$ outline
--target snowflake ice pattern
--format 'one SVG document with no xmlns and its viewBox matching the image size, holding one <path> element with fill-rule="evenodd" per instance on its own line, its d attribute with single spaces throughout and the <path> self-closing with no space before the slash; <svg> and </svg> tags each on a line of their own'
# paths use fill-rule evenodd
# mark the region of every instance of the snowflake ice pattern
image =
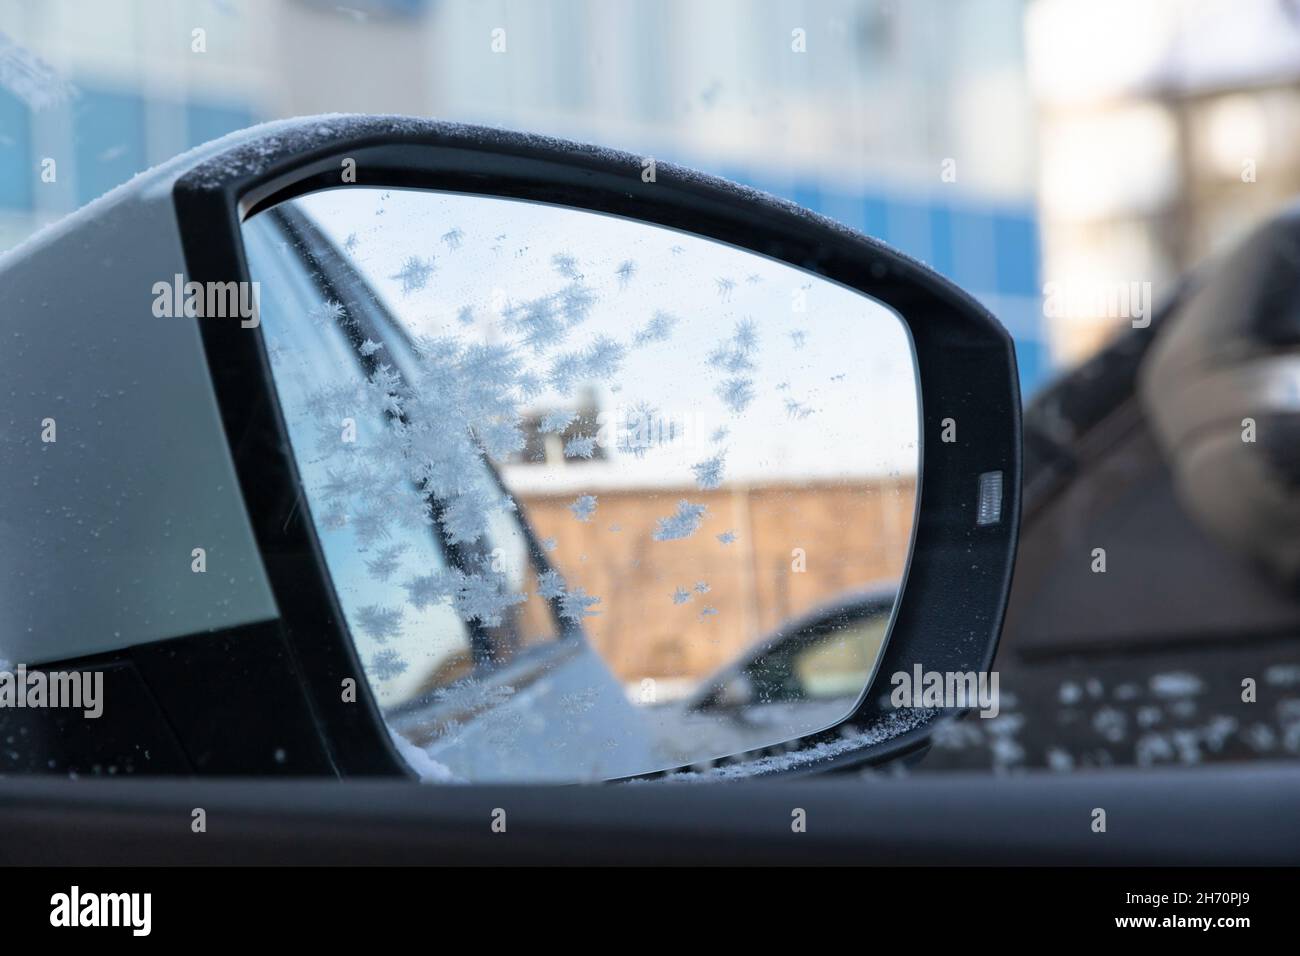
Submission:
<svg viewBox="0 0 1300 956">
<path fill-rule="evenodd" d="M 564 454 L 566 458 L 590 459 L 594 456 L 596 448 L 596 438 L 592 436 L 575 436 L 564 445 Z"/>
<path fill-rule="evenodd" d="M 307 312 L 307 320 L 317 327 L 326 327 L 336 325 L 344 318 L 345 310 L 341 303 L 333 300 L 328 300 L 315 306 Z"/>
<path fill-rule="evenodd" d="M 582 522 L 586 522 L 590 521 L 595 512 L 597 505 L 597 497 L 594 495 L 580 495 L 570 506 L 570 510 L 578 521 Z"/>
<path fill-rule="evenodd" d="M 655 342 L 667 341 L 671 336 L 673 330 L 680 322 L 679 318 L 663 311 L 657 311 L 644 327 L 634 333 L 633 344 L 639 346 Z"/>
<path fill-rule="evenodd" d="M 725 452 L 720 452 L 713 456 L 692 466 L 696 481 L 700 489 L 705 490 L 717 489 L 722 484 L 725 465 Z"/>
<path fill-rule="evenodd" d="M 584 588 L 576 587 L 566 592 L 561 599 L 561 616 L 576 622 L 588 617 L 596 616 L 600 613 L 589 609 L 600 602 L 601 598 L 587 595 Z"/>
<path fill-rule="evenodd" d="M 538 575 L 538 595 L 547 600 L 554 600 L 562 597 L 565 592 L 565 583 L 559 572 L 549 568 Z"/>
<path fill-rule="evenodd" d="M 545 433 L 562 433 L 577 417 L 577 413 L 567 409 L 559 409 L 547 413 L 543 418 L 540 424 L 540 430 Z"/>
<path fill-rule="evenodd" d="M 401 282 L 401 294 L 406 295 L 421 290 L 425 287 L 434 270 L 434 258 L 422 259 L 413 255 L 407 257 L 399 271 L 388 278 Z"/>
<path fill-rule="evenodd" d="M 392 680 L 399 676 L 407 670 L 408 664 L 397 651 L 390 648 L 380 651 L 372 656 L 368 670 L 378 681 L 383 682 Z"/>
<path fill-rule="evenodd" d="M 382 549 L 375 558 L 366 562 L 366 566 L 369 573 L 381 582 L 387 582 L 398 568 L 400 556 L 407 550 L 406 544 L 399 544 Z"/>
<path fill-rule="evenodd" d="M 401 609 L 374 605 L 358 608 L 355 617 L 357 626 L 370 637 L 381 644 L 400 635 L 403 613 Z"/>
<path fill-rule="evenodd" d="M 751 403 L 755 396 L 752 379 L 736 377 L 724 380 L 716 388 L 715 393 L 727 408 L 734 413 L 738 414 L 743 412 Z"/>
<path fill-rule="evenodd" d="M 676 514 L 658 519 L 657 527 L 652 536 L 655 541 L 668 541 L 685 539 L 693 535 L 698 529 L 707 510 L 706 506 L 693 504 L 684 499 L 679 501 Z"/>
</svg>

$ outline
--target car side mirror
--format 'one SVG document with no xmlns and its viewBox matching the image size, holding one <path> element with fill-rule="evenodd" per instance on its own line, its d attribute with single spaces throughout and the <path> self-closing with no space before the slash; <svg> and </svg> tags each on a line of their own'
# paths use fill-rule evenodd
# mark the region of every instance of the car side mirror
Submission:
<svg viewBox="0 0 1300 956">
<path fill-rule="evenodd" d="M 314 537 L 362 672 L 389 729 L 452 777 L 471 780 L 599 779 L 661 773 L 778 750 L 790 767 L 833 755 L 858 759 L 908 745 L 940 713 L 882 707 L 880 683 L 899 671 L 973 671 L 987 666 L 1008 574 L 1016 495 L 1014 366 L 1005 336 L 987 316 L 939 277 L 878 245 L 777 201 L 660 165 L 648 180 L 635 159 L 477 132 L 472 147 L 450 129 L 403 129 L 363 149 L 358 141 L 274 175 L 272 190 L 252 176 L 225 188 L 246 195 L 241 273 L 262 286 L 262 342 Z M 812 607 L 883 579 L 897 582 L 880 601 L 881 627 L 871 646 L 827 656 L 826 700 L 776 690 L 795 681 L 796 654 L 773 654 L 730 675 L 751 688 L 758 733 L 730 734 L 683 705 L 715 671 L 752 657 L 772 630 Z M 955 638 L 974 629 L 986 637 L 974 655 Z M 355 161 L 354 183 L 335 175 L 344 155 Z M 226 326 L 210 340 L 221 350 L 234 333 Z"/>
<path fill-rule="evenodd" d="M 267 744 L 300 738 L 339 773 L 412 773 L 432 779 L 546 781 L 795 773 L 884 760 L 921 746 L 936 721 L 974 703 L 943 698 L 890 703 L 897 675 L 984 673 L 992 660 L 1010 585 L 1020 497 L 1019 397 L 1011 338 L 977 302 L 931 270 L 876 241 L 773 197 L 664 163 L 544 138 L 402 117 L 330 117 L 273 123 L 209 146 L 132 184 L 109 211 L 125 221 L 169 188 L 184 266 L 180 314 L 135 316 L 112 330 L 145 348 L 160 321 L 197 330 L 208 379 L 192 381 L 195 402 L 210 394 L 237 485 L 239 517 L 221 524 L 254 543 L 237 586 L 257 590 L 258 607 L 238 614 L 239 595 L 213 596 L 202 634 L 180 629 L 169 645 L 199 648 L 212 688 L 237 688 L 255 652 L 280 691 L 240 700 L 240 731 Z M 800 619 L 872 592 L 875 636 L 797 645 Z M 751 733 L 738 737 L 691 703 L 727 673 L 755 689 Z M 257 620 L 258 641 L 221 639 Z M 777 700 L 782 676 L 811 689 Z M 292 729 L 277 713 L 297 693 Z M 100 243 L 111 241 L 112 222 L 96 224 Z M 192 719 L 179 735 L 213 733 Z"/>
</svg>

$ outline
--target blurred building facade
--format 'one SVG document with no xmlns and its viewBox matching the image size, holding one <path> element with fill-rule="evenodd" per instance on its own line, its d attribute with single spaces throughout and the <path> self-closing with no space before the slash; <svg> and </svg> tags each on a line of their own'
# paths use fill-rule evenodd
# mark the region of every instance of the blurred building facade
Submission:
<svg viewBox="0 0 1300 956">
<path fill-rule="evenodd" d="M 591 141 L 704 169 L 796 201 L 901 248 L 938 269 L 985 302 L 1015 334 L 1025 388 L 1038 386 L 1049 372 L 1041 310 L 1032 113 L 1021 42 L 1024 0 L 715 0 L 707 4 L 683 0 L 350 0 L 140 0 L 126 4 L 96 0 L 0 0 L 0 31 L 55 66 L 80 92 L 64 105 L 38 109 L 0 88 L 0 249 L 139 172 L 197 143 L 263 119 L 323 112 L 396 112 L 507 126 Z M 41 182 L 41 160 L 57 159 L 57 182 Z M 194 31 L 202 29 L 204 49 L 196 52 Z"/>
<path fill-rule="evenodd" d="M 9 248 L 46 223 L 57 220 L 138 173 L 193 146 L 249 124 L 264 114 L 260 92 L 268 80 L 258 67 L 257 49 L 233 40 L 253 32 L 239 25 L 237 10 L 195 0 L 170 3 L 33 2 L 0 0 L 0 42 L 15 44 L 53 68 L 74 90 L 54 103 L 41 96 L 40 84 L 0 82 L 0 249 Z M 194 29 L 203 29 L 204 53 L 194 53 Z M 0 58 L 8 60 L 7 81 L 16 73 L 11 46 Z"/>
<path fill-rule="evenodd" d="M 1156 303 L 1181 272 L 1241 239 L 1243 233 L 1300 190 L 1300 5 L 1291 0 L 1146 0 L 1034 0 L 1026 20 L 1029 68 L 1039 116 L 1040 198 L 1045 284 L 1083 291 L 1070 306 L 1048 315 L 1048 331 L 1056 363 L 1073 366 L 1130 323 L 1132 317 L 1104 307 L 1105 297 L 1086 294 L 1148 283 Z"/>
</svg>

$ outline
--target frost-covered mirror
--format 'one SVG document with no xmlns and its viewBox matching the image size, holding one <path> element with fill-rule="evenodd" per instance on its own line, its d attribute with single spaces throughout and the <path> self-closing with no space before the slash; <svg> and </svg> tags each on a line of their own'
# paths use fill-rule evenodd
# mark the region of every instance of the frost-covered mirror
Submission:
<svg viewBox="0 0 1300 956">
<path fill-rule="evenodd" d="M 432 780 L 600 780 L 694 764 L 790 740 L 835 724 L 855 708 L 881 656 L 912 539 L 919 458 L 919 404 L 913 350 L 905 324 L 882 303 L 808 272 L 739 248 L 649 224 L 577 209 L 477 195 L 354 186 L 308 194 L 251 217 L 242 229 L 252 279 L 260 284 L 261 328 L 310 513 L 359 659 L 400 751 L 417 771 Z"/>
</svg>

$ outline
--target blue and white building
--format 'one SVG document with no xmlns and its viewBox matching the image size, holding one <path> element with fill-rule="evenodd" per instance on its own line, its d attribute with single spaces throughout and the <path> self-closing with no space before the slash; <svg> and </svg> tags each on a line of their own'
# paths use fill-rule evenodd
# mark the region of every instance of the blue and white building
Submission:
<svg viewBox="0 0 1300 956">
<path fill-rule="evenodd" d="M 74 96 L 54 105 L 38 104 L 0 70 L 0 249 L 7 247 L 142 170 L 198 143 L 264 119 L 318 112 L 403 112 L 553 133 L 692 165 L 795 201 L 899 247 L 942 272 L 984 301 L 1015 335 L 1025 394 L 1042 384 L 1052 371 L 1042 312 L 1039 227 L 1034 196 L 1034 118 L 1024 75 L 1023 0 L 907 0 L 445 0 L 45 0 L 0 0 L 0 68 L 5 43 L 37 55 L 77 89 Z M 43 162 L 53 159 L 55 180 L 42 179 Z"/>
</svg>

